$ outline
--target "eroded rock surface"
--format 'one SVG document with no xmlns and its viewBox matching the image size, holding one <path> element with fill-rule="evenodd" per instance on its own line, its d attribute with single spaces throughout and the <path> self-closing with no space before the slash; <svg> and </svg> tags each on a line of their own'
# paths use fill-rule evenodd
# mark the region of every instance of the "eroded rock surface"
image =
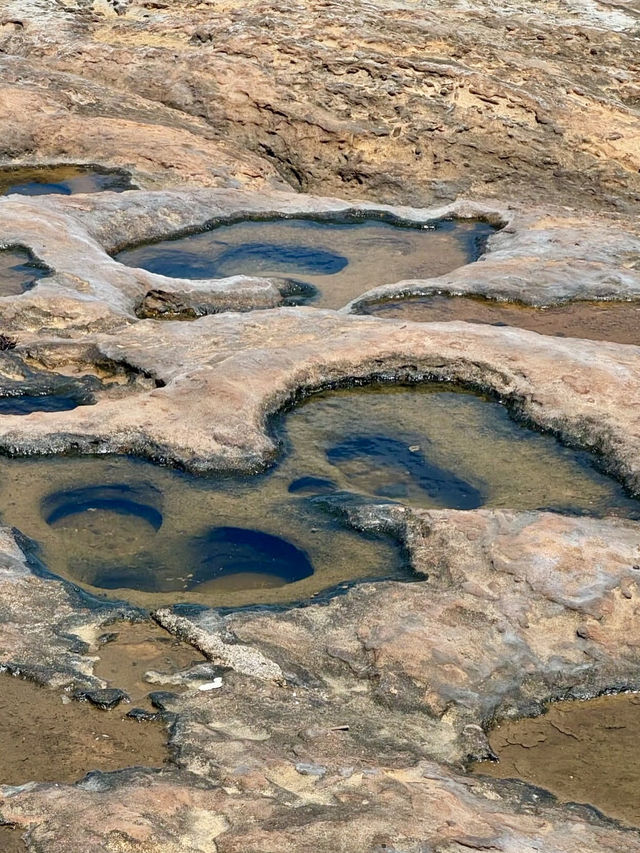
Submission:
<svg viewBox="0 0 640 853">
<path fill-rule="evenodd" d="M 599 453 L 602 463 L 638 493 L 640 349 L 459 323 L 421 324 L 352 316 L 379 299 L 447 292 L 550 306 L 574 299 L 637 299 L 640 294 L 638 111 L 636 2 L 447 2 L 292 0 L 278 4 L 168 0 L 6 0 L 0 13 L 0 165 L 90 164 L 129 173 L 138 193 L 0 199 L 0 246 L 24 248 L 51 272 L 22 294 L 0 299 L 1 330 L 16 346 L 0 369 L 0 392 L 82 388 L 96 405 L 0 418 L 0 447 L 9 453 L 129 452 L 197 471 L 257 471 L 279 456 L 268 417 L 303 394 L 332 383 L 429 378 L 463 383 L 493 393 L 527 421 Z M 306 607 L 225 612 L 175 606 L 154 614 L 165 628 L 201 650 L 207 660 L 177 672 L 144 674 L 155 710 L 172 726 L 173 766 L 91 775 L 78 785 L 35 784 L 1 790 L 0 820 L 15 827 L 31 853 L 268 853 L 272 850 L 437 853 L 482 849 L 560 853 L 640 852 L 639 836 L 582 807 L 555 804 L 539 789 L 466 775 L 466 761 L 491 754 L 484 729 L 494 720 L 538 712 L 548 700 L 640 688 L 637 618 L 640 526 L 632 521 L 501 511 L 430 511 L 346 504 L 343 513 L 359 529 L 390 531 L 405 544 L 416 572 L 415 583 L 367 583 Z M 246 216 L 342 215 L 356 211 L 424 223 L 440 217 L 482 218 L 500 227 L 480 260 L 434 279 L 369 286 L 341 312 L 283 308 L 287 286 L 275 279 L 178 280 L 123 266 L 110 257 L 122 248 Z M 0 532 L 0 666 L 75 694 L 114 695 L 121 686 L 96 675 L 99 637 L 144 614 L 124 603 L 96 601 L 46 572 L 31 544 L 5 527 Z M 140 320 L 170 315 L 188 322 Z"/>
<path fill-rule="evenodd" d="M 546 795 L 527 786 L 465 776 L 462 762 L 489 753 L 482 727 L 496 717 L 532 712 L 542 697 L 589 696 L 607 687 L 639 687 L 640 674 L 635 612 L 638 594 L 636 559 L 640 549 L 639 527 L 631 522 L 569 518 L 543 513 L 412 511 L 382 507 L 353 516 L 353 523 L 366 527 L 395 523 L 402 531 L 422 579 L 412 584 L 384 583 L 358 587 L 329 602 L 287 612 L 206 613 L 188 618 L 165 611 L 156 616 L 168 628 L 197 645 L 221 670 L 221 686 L 202 692 L 184 675 L 187 692 L 155 694 L 157 705 L 174 716 L 173 755 L 179 769 L 94 774 L 75 787 L 42 785 L 3 790 L 0 815 L 26 832 L 29 848 L 50 853 L 84 850 L 171 851 L 302 850 L 375 850 L 401 842 L 407 850 L 495 849 L 514 852 L 541 844 L 554 851 L 640 850 L 637 836 L 576 807 L 555 807 Z"/>
<path fill-rule="evenodd" d="M 12 0 L 3 6 L 4 156 L 92 158 L 97 150 L 109 165 L 130 166 L 149 180 L 198 182 L 265 181 L 278 174 L 296 190 L 426 203 L 468 192 L 476 196 L 513 194 L 530 201 L 544 194 L 562 203 L 631 212 L 639 192 L 637 136 L 637 7 L 633 4 L 565 2 L 544 9 L 535 3 L 475 4 L 472 9 L 456 3 L 358 2 L 346 9 L 342 3 L 298 0 L 279 5 L 199 2 L 117 3 L 76 1 L 53 5 L 31 0 Z M 27 110 L 34 117 L 29 125 L 15 117 Z"/>
</svg>

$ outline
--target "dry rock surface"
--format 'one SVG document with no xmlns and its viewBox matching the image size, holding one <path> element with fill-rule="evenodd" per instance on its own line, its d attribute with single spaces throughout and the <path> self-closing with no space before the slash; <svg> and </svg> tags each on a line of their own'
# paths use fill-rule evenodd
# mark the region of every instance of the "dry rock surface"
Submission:
<svg viewBox="0 0 640 853">
<path fill-rule="evenodd" d="M 358 314 L 368 303 L 407 295 L 463 294 L 544 306 L 577 299 L 640 299 L 639 7 L 635 1 L 563 0 L 552 4 L 393 0 L 287 0 L 279 5 L 231 0 L 5 0 L 0 11 L 0 166 L 93 165 L 127 172 L 138 189 L 117 193 L 0 197 L 0 247 L 24 247 L 49 273 L 18 296 L 0 297 L 0 396 L 72 393 L 91 403 L 69 410 L 0 415 L 0 449 L 8 454 L 129 453 L 205 475 L 260 472 L 283 452 L 270 426 L 273 414 L 319 389 L 338 384 L 433 379 L 485 391 L 508 405 L 515 417 L 589 451 L 634 494 L 640 493 L 640 349 L 634 346 L 543 336 L 515 328 L 393 321 Z M 462 853 L 469 850 L 560 853 L 640 852 L 639 832 L 583 805 L 559 804 L 538 788 L 468 774 L 470 760 L 492 757 L 486 730 L 496 720 L 540 713 L 548 701 L 640 688 L 640 524 L 631 520 L 503 510 L 419 510 L 394 502 L 345 506 L 346 522 L 365 533 L 385 530 L 404 545 L 415 574 L 412 582 L 370 582 L 298 607 L 223 611 L 175 606 L 147 614 L 123 602 L 97 600 L 50 573 L 21 531 L 0 528 L 0 667 L 75 696 L 119 687 L 95 675 L 100 640 L 124 621 L 150 620 L 200 651 L 207 661 L 172 674 L 147 673 L 155 712 L 169 728 L 171 762 L 160 770 L 134 766 L 114 773 L 92 773 L 74 785 L 41 782 L 0 787 L 0 822 L 15 829 L 5 836 L 31 853 L 336 853 Z M 496 227 L 481 258 L 438 278 L 388 282 L 336 310 L 287 306 L 287 282 L 274 278 L 175 279 L 120 264 L 113 257 L 120 249 L 248 217 L 339 217 L 379 215 L 410 225 L 452 218 L 485 220 Z M 169 310 L 175 321 L 154 319 Z"/>
</svg>

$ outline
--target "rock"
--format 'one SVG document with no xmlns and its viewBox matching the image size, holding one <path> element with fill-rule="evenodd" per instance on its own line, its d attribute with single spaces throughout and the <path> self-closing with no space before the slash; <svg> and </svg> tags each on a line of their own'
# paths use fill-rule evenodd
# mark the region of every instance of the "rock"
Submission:
<svg viewBox="0 0 640 853">
<path fill-rule="evenodd" d="M 326 774 L 327 768 L 317 764 L 300 762 L 295 765 L 295 767 L 297 772 L 304 776 L 311 776 L 320 778 Z"/>
<path fill-rule="evenodd" d="M 636 833 L 599 820 L 594 812 L 578 807 L 560 807 L 538 790 L 531 790 L 524 812 L 519 811 L 518 797 L 525 786 L 489 781 L 472 780 L 426 761 L 408 769 L 385 767 L 376 775 L 355 774 L 335 780 L 330 799 L 323 798 L 322 787 L 327 782 L 293 772 L 295 779 L 288 777 L 285 765 L 272 766 L 268 772 L 275 782 L 270 797 L 256 797 L 250 790 L 230 792 L 220 787 L 204 787 L 182 772 L 124 771 L 112 774 L 94 774 L 77 786 L 45 784 L 2 790 L 2 818 L 21 828 L 29 828 L 29 844 L 43 853 L 74 853 L 90 849 L 95 853 L 112 853 L 113 849 L 149 853 L 208 853 L 214 848 L 221 853 L 284 849 L 293 853 L 316 851 L 392 849 L 399 842 L 406 851 L 497 848 L 514 853 L 544 843 L 545 849 L 567 853 L 638 853 L 640 846 Z"/>
<path fill-rule="evenodd" d="M 112 710 L 119 705 L 123 701 L 128 703 L 130 701 L 128 696 L 124 691 L 114 688 L 102 688 L 88 691 L 80 691 L 75 694 L 74 698 L 88 701 L 92 704 L 104 711 Z"/>
<path fill-rule="evenodd" d="M 127 712 L 126 717 L 141 722 L 155 721 L 161 718 L 161 714 L 156 713 L 140 708 L 134 708 Z"/>
<path fill-rule="evenodd" d="M 29 23 L 2 34 L 3 61 L 0 117 L 8 156 L 41 160 L 60 159 L 130 167 L 139 186 L 170 185 L 287 185 L 298 191 L 424 204 L 462 194 L 474 197 L 500 196 L 528 202 L 541 198 L 579 210 L 606 209 L 633 214 L 639 192 L 635 68 L 637 19 L 631 7 L 583 5 L 542 9 L 533 2 L 480 3 L 474 10 L 433 7 L 429 16 L 410 2 L 339 5 L 318 0 L 296 0 L 280 6 L 231 4 L 213 14 L 209 6 L 166 0 L 150 9 L 133 3 L 119 15 L 88 15 L 82 4 L 43 5 L 35 0 L 11 0 L 3 11 L 6 19 Z"/>
</svg>

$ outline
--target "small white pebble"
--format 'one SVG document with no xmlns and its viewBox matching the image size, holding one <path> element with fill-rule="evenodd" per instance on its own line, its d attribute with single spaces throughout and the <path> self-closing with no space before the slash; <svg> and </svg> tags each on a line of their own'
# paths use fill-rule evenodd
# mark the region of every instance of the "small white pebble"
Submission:
<svg viewBox="0 0 640 853">
<path fill-rule="evenodd" d="M 223 682 L 221 677 L 216 677 L 213 681 L 205 683 L 199 686 L 199 690 L 203 692 L 208 691 L 222 687 Z"/>
</svg>

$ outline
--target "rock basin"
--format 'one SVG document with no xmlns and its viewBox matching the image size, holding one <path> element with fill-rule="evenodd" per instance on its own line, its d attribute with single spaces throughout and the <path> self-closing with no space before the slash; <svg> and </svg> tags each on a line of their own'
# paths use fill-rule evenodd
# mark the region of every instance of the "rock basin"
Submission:
<svg viewBox="0 0 640 853">
<path fill-rule="evenodd" d="M 515 326 L 547 335 L 609 341 L 625 344 L 640 345 L 640 303 L 635 301 L 573 301 L 568 304 L 537 308 L 515 303 L 493 301 L 480 298 L 436 295 L 393 300 L 364 306 L 361 312 L 382 318 L 425 322 L 462 321 L 500 326 Z"/>
<path fill-rule="evenodd" d="M 0 296 L 6 297 L 19 295 L 29 289 L 40 279 L 48 275 L 50 271 L 43 265 L 37 262 L 28 250 L 17 247 L 0 249 Z"/>
<path fill-rule="evenodd" d="M 128 174 L 115 170 L 103 170 L 89 167 L 66 165 L 56 166 L 29 166 L 13 168 L 0 168 L 0 195 L 16 194 L 33 196 L 42 195 L 70 195 L 78 193 L 92 193 L 104 191 L 121 192 L 133 188 Z"/>
<path fill-rule="evenodd" d="M 412 227 L 407 223 L 395 223 L 389 220 L 360 217 L 334 221 L 292 218 L 257 221 L 248 220 L 218 225 L 210 230 L 123 250 L 114 257 L 122 263 L 171 278 L 206 279 L 242 275 L 293 279 L 316 291 L 315 297 L 298 295 L 296 301 L 312 301 L 317 306 L 338 308 L 375 286 L 407 278 L 429 278 L 437 276 L 475 260 L 482 254 L 488 238 L 496 229 L 483 221 L 443 220 Z"/>
<path fill-rule="evenodd" d="M 517 425 L 500 404 L 444 385 L 378 386 L 320 393 L 275 421 L 284 456 L 269 472 L 251 477 L 197 477 L 124 457 L 0 460 L 0 509 L 4 523 L 13 525 L 39 544 L 45 567 L 102 597 L 121 598 L 149 607 L 184 602 L 221 606 L 297 601 L 352 581 L 387 577 L 412 578 L 404 557 L 392 540 L 351 530 L 344 519 L 351 509 L 372 502 L 470 510 L 480 506 L 551 510 L 572 514 L 639 516 L 639 507 L 616 482 L 598 471 L 590 455 L 564 447 L 552 438 Z M 394 533 L 394 525 L 382 525 L 378 531 Z"/>
<path fill-rule="evenodd" d="M 605 696 L 585 701 L 568 701 L 551 704 L 543 716 L 503 722 L 491 731 L 489 740 L 498 760 L 475 763 L 472 768 L 475 773 L 492 777 L 519 779 L 549 790 L 562 802 L 578 802 L 592 805 L 608 816 L 637 827 L 640 822 L 640 810 L 637 793 L 640 780 L 636 755 L 640 722 L 640 695 L 629 693 Z"/>
</svg>

